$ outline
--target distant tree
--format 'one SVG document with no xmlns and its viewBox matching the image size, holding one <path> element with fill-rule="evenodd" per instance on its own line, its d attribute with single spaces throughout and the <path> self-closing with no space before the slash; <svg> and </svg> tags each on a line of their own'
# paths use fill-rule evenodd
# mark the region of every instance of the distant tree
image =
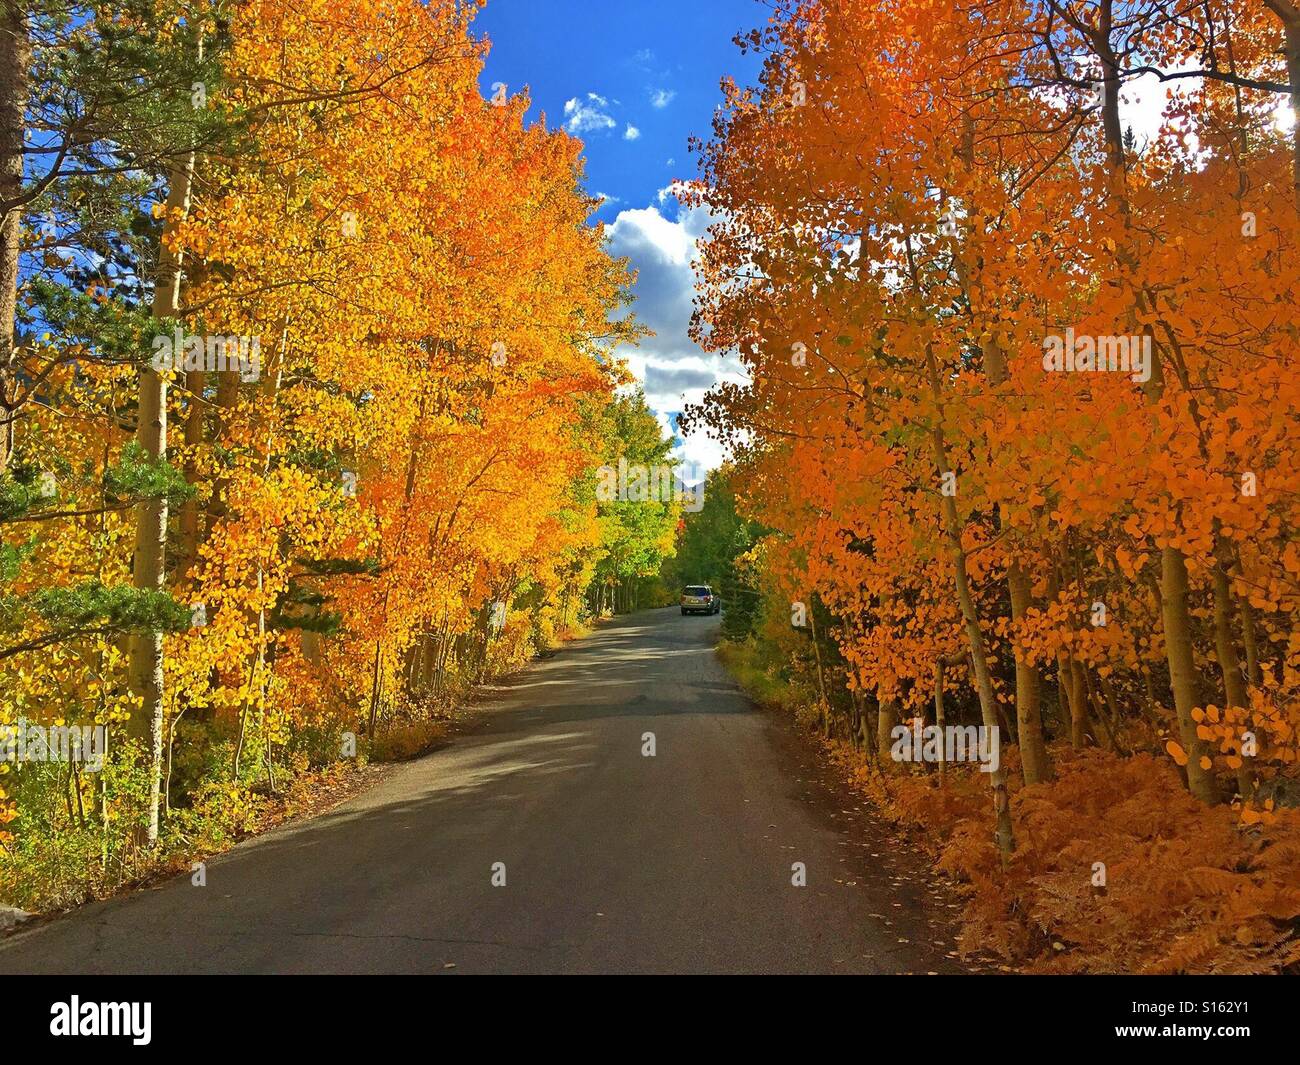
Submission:
<svg viewBox="0 0 1300 1065">
<path fill-rule="evenodd" d="M 665 562 L 662 573 L 665 583 L 670 589 L 696 583 L 709 585 L 723 598 L 724 610 L 722 631 L 725 638 L 739 639 L 752 632 L 760 611 L 760 593 L 738 576 L 736 558 L 750 549 L 762 533 L 761 526 L 738 513 L 730 465 L 708 472 L 702 489 L 703 499 L 699 510 L 686 513 L 679 528 L 675 554 Z"/>
</svg>

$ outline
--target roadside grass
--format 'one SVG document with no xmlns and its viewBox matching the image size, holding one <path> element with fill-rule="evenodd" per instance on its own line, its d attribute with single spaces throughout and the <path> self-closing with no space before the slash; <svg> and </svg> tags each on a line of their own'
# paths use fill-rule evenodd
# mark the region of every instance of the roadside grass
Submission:
<svg viewBox="0 0 1300 1065">
<path fill-rule="evenodd" d="M 157 842 L 149 845 L 141 829 L 92 816 L 60 826 L 57 831 L 20 835 L 0 861 L 0 902 L 34 914 L 57 913 L 190 870 L 194 862 L 223 852 L 239 842 L 305 814 L 320 812 L 352 796 L 375 779 L 377 771 L 360 758 L 315 769 L 307 768 L 282 780 L 276 793 L 263 786 L 231 783 L 204 788 L 187 807 L 174 809 L 164 822 Z"/>
<path fill-rule="evenodd" d="M 444 690 L 381 718 L 373 740 L 350 736 L 339 721 L 298 730 L 284 747 L 277 746 L 270 770 L 264 756 L 268 739 L 256 722 L 250 724 L 240 773 L 232 774 L 236 736 L 228 721 L 183 719 L 174 723 L 171 801 L 156 842 L 147 842 L 142 825 L 147 793 L 147 760 L 129 739 L 113 739 L 102 772 L 82 777 L 61 762 L 0 767 L 2 790 L 17 798 L 22 815 L 0 835 L 0 905 L 35 914 L 54 914 L 190 870 L 194 863 L 295 818 L 323 812 L 371 786 L 395 763 L 414 759 L 451 743 L 451 724 L 471 715 L 479 685 L 470 676 L 453 678 Z M 511 633 L 484 665 L 483 683 L 490 683 L 538 658 L 537 643 Z M 587 626 L 571 624 L 545 638 L 548 648 L 588 634 Z"/>
<path fill-rule="evenodd" d="M 413 759 L 450 743 L 448 722 L 425 720 L 390 726 L 377 733 L 369 747 L 370 760 L 378 763 L 399 762 Z"/>
<path fill-rule="evenodd" d="M 775 674 L 772 668 L 761 660 L 761 649 L 752 637 L 742 642 L 720 641 L 715 648 L 716 655 L 735 681 L 752 700 L 762 706 L 795 712 L 804 700 L 804 694 L 789 681 Z"/>
</svg>

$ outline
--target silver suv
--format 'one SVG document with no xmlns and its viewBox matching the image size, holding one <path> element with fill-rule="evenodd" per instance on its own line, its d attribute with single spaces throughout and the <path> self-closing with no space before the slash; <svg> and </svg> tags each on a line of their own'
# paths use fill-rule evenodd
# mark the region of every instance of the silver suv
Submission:
<svg viewBox="0 0 1300 1065">
<path fill-rule="evenodd" d="M 680 602 L 682 616 L 692 613 L 719 614 L 721 607 L 721 598 L 714 594 L 709 586 L 698 585 L 684 587 Z"/>
</svg>

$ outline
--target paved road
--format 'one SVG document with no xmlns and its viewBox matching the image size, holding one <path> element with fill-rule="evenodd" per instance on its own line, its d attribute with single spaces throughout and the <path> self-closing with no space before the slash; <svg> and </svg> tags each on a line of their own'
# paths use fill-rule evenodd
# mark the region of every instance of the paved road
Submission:
<svg viewBox="0 0 1300 1065">
<path fill-rule="evenodd" d="M 0 972 L 123 973 L 266 972 L 952 972 L 938 895 L 892 863 L 900 861 L 854 801 L 816 787 L 810 758 L 786 721 L 754 709 L 728 679 L 712 654 L 718 618 L 682 617 L 675 609 L 643 612 L 609 624 L 492 692 L 478 726 L 442 751 L 397 768 L 374 788 L 326 814 L 260 836 L 208 862 L 206 888 L 192 887 L 188 875 L 107 903 L 98 903 L 0 942 Z M 807 887 L 792 886 L 792 862 L 807 866 Z M 492 866 L 504 862 L 506 886 L 492 886 Z M 655 757 L 641 754 L 646 731 L 655 735 Z"/>
</svg>

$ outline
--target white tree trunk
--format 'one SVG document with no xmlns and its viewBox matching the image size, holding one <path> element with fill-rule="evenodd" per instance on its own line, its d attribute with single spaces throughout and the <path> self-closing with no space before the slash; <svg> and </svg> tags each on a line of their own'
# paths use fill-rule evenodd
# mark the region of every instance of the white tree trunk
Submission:
<svg viewBox="0 0 1300 1065">
<path fill-rule="evenodd" d="M 130 672 L 132 691 L 141 701 L 130 722 L 131 733 L 147 741 L 151 779 L 149 805 L 146 827 L 150 843 L 158 838 L 162 772 L 165 702 L 164 698 L 163 633 L 156 631 L 133 638 L 131 647 Z M 188 213 L 196 159 L 192 151 L 169 173 L 168 211 L 161 242 L 152 308 L 154 318 L 175 317 L 179 311 L 183 255 L 168 248 L 177 215 Z M 133 586 L 137 589 L 164 590 L 168 507 L 165 499 L 143 501 L 137 508 L 136 540 L 133 567 Z M 146 363 L 141 370 L 136 441 L 152 459 L 167 457 L 167 379 Z"/>
</svg>

